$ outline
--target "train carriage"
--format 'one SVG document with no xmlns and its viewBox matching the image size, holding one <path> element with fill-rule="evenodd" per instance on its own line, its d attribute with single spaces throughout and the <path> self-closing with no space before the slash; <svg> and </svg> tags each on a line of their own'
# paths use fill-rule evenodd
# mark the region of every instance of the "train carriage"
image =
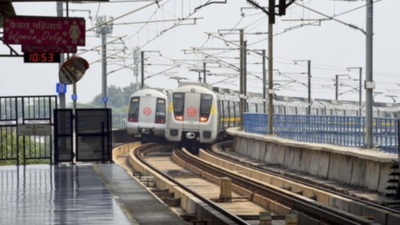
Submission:
<svg viewBox="0 0 400 225">
<path fill-rule="evenodd" d="M 169 94 L 169 106 L 167 120 L 166 136 L 167 140 L 175 142 L 188 141 L 195 141 L 203 143 L 210 143 L 214 142 L 219 132 L 219 124 L 220 116 L 217 109 L 218 108 L 217 103 L 218 96 L 207 85 L 183 84 Z"/>
<path fill-rule="evenodd" d="M 130 96 L 129 103 L 128 116 L 126 124 L 128 134 L 133 135 L 137 137 L 150 137 L 148 138 L 157 137 L 164 137 L 165 133 L 166 121 L 166 113 L 167 97 L 165 92 L 154 89 L 144 89 L 138 91 L 134 93 Z"/>
</svg>

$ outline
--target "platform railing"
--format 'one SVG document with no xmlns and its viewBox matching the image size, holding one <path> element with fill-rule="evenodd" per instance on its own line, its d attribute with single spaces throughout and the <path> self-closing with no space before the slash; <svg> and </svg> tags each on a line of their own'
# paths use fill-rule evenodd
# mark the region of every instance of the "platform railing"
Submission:
<svg viewBox="0 0 400 225">
<path fill-rule="evenodd" d="M 349 116 L 336 116 L 314 115 L 288 115 L 274 114 L 274 134 L 280 137 L 300 141 L 318 143 L 324 143 L 342 146 L 363 148 L 366 141 L 365 117 Z M 373 138 L 376 148 L 389 153 L 398 153 L 398 147 L 399 135 L 397 123 L 399 119 L 387 118 L 373 118 Z M 262 134 L 268 134 L 268 115 L 256 113 L 245 113 L 243 126 L 246 132 Z"/>
<path fill-rule="evenodd" d="M 121 114 L 113 113 L 112 116 L 112 128 L 113 130 L 120 129 L 125 129 L 126 127 L 126 121 L 127 115 L 125 114 Z"/>
</svg>

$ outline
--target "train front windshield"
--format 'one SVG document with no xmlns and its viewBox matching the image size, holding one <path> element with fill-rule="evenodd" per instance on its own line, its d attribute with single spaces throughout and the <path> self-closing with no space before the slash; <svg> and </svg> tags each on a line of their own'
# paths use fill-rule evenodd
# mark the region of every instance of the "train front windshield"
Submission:
<svg viewBox="0 0 400 225">
<path fill-rule="evenodd" d="M 138 122 L 139 113 L 140 99 L 139 97 L 132 97 L 131 100 L 128 113 L 128 118 L 129 122 Z"/>
<path fill-rule="evenodd" d="M 155 123 L 165 123 L 166 109 L 166 103 L 165 99 L 157 98 L 156 113 Z"/>
<path fill-rule="evenodd" d="M 174 116 L 176 120 L 180 120 L 181 121 L 183 120 L 184 110 L 184 94 L 182 93 L 174 93 L 173 96 L 173 106 Z"/>
<path fill-rule="evenodd" d="M 208 94 L 201 94 L 200 114 L 200 122 L 204 122 L 208 121 L 209 118 L 212 105 L 212 101 L 213 99 L 212 95 Z"/>
</svg>

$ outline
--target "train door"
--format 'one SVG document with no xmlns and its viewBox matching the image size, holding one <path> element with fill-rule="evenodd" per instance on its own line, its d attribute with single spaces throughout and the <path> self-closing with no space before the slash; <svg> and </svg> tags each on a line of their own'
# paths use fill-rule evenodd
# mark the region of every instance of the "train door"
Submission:
<svg viewBox="0 0 400 225">
<path fill-rule="evenodd" d="M 236 120 L 235 125 L 236 127 L 240 126 L 240 105 L 238 101 L 233 102 L 235 103 L 235 122 Z"/>
<path fill-rule="evenodd" d="M 229 127 L 234 127 L 235 125 L 236 116 L 235 112 L 235 108 L 234 101 L 230 101 L 229 104 L 230 104 L 229 108 L 230 106 L 230 123 Z"/>
<path fill-rule="evenodd" d="M 217 115 L 218 126 L 218 130 L 220 130 L 224 127 L 223 122 L 224 115 L 223 108 L 223 102 L 222 100 L 218 100 L 217 102 L 218 106 L 216 107 L 218 107 L 218 111 L 219 113 Z"/>
<path fill-rule="evenodd" d="M 225 128 L 229 127 L 230 112 L 229 111 L 229 101 L 224 101 L 224 126 Z"/>
<path fill-rule="evenodd" d="M 184 117 L 183 128 L 186 130 L 199 130 L 200 126 L 199 124 L 200 112 L 200 106 L 201 94 L 197 93 L 185 93 L 184 106 Z"/>
</svg>

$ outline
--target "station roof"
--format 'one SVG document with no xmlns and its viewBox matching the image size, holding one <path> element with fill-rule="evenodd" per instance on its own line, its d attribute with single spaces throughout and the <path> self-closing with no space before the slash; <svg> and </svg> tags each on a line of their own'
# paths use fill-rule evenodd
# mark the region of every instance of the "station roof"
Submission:
<svg viewBox="0 0 400 225">
<path fill-rule="evenodd" d="M 16 13 L 12 4 L 12 2 L 35 2 L 35 1 L 39 2 L 43 2 L 43 0 L 0 0 L 0 28 L 3 28 L 3 17 L 6 16 L 16 16 Z M 75 0 L 74 3 L 79 2 L 109 2 L 109 0 L 86 0 L 78 1 L 80 0 Z M 65 2 L 65 0 L 53 0 L 53 2 L 57 2 L 57 1 L 61 2 Z"/>
<path fill-rule="evenodd" d="M 13 6 L 11 2 L 12 1 L 7 0 L 5 1 L 0 1 L 0 28 L 4 27 L 3 26 L 3 17 L 6 16 L 16 16 L 16 14 Z"/>
</svg>

